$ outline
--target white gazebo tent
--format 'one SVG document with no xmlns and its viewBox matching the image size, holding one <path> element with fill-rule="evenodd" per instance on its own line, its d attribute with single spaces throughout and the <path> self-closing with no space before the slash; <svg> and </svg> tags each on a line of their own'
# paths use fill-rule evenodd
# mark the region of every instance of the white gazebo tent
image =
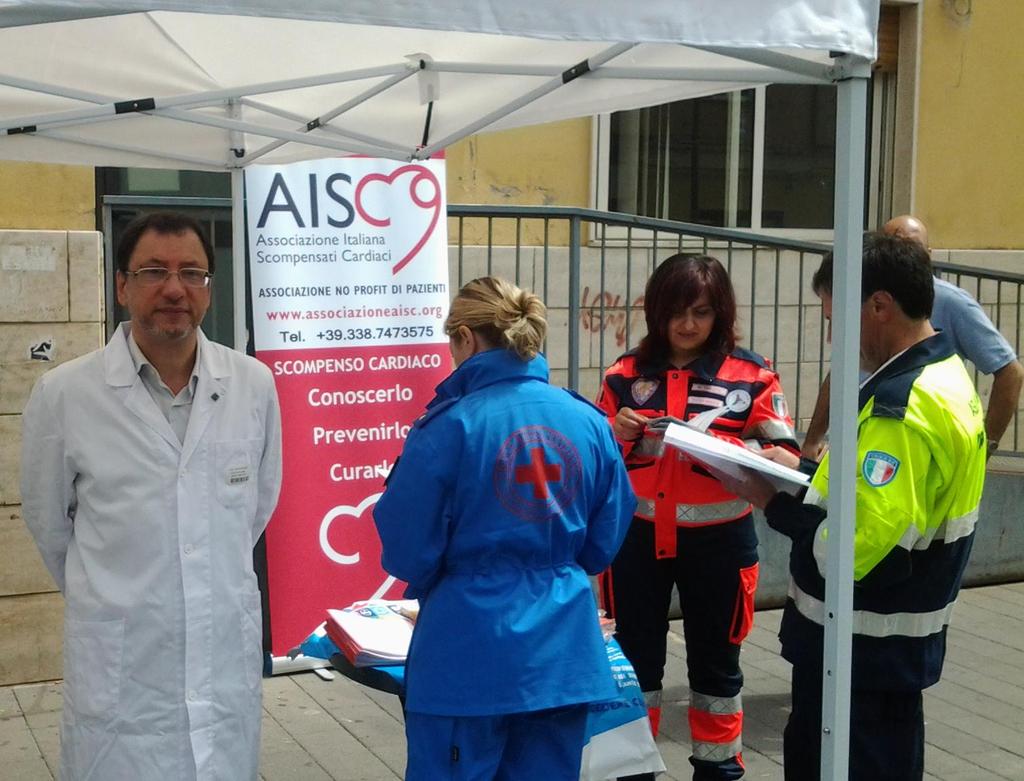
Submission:
<svg viewBox="0 0 1024 781">
<path fill-rule="evenodd" d="M 420 160 L 472 133 L 643 106 L 766 83 L 838 83 L 835 251 L 837 262 L 833 323 L 832 466 L 829 516 L 837 520 L 829 537 L 822 778 L 845 779 L 848 749 L 857 368 L 866 84 L 875 47 L 879 0 L 654 0 L 626 5 L 619 0 L 433 0 L 428 4 L 403 0 L 233 0 L 145 2 L 141 0 L 0 0 L 0 159 L 99 165 L 231 171 L 234 206 L 235 258 L 244 257 L 242 170 L 250 162 L 279 163 L 346 153 Z M 235 345 L 246 344 L 244 307 L 236 306 Z M 244 266 L 236 263 L 235 299 L 245 299 Z"/>
</svg>

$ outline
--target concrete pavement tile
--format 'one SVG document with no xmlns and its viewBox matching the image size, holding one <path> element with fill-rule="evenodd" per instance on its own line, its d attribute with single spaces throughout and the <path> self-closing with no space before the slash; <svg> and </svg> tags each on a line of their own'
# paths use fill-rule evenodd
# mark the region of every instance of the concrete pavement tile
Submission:
<svg viewBox="0 0 1024 781">
<path fill-rule="evenodd" d="M 1002 612 L 1008 604 L 1024 608 L 1024 592 L 1017 592 L 1011 589 L 1002 587 L 997 588 L 985 587 L 977 588 L 963 589 L 958 596 L 958 601 L 965 604 L 982 605 L 995 612 Z M 1012 613 L 1008 613 L 1012 618 L 1016 615 Z"/>
<path fill-rule="evenodd" d="M 1001 644 L 1019 648 L 1024 647 L 1024 634 L 1020 633 L 1024 625 L 1003 613 L 993 609 L 994 599 L 988 595 L 980 595 L 975 592 L 966 600 L 960 600 L 953 611 L 952 624 L 960 630 L 987 638 Z M 1007 611 L 1013 610 L 1015 606 L 1003 602 Z M 1017 606 L 1017 611 L 1022 608 Z"/>
<path fill-rule="evenodd" d="M 926 717 L 933 723 L 944 723 L 994 746 L 1024 755 L 1024 737 L 1018 729 L 972 712 L 946 700 L 940 707 L 935 707 L 935 701 L 929 701 L 925 707 Z"/>
<path fill-rule="evenodd" d="M 959 708 L 1004 725 L 1016 724 L 1022 717 L 1021 702 L 1011 704 L 964 686 L 944 677 L 938 684 L 928 690 L 930 701 L 944 703 L 955 708 Z M 945 707 L 945 705 L 936 705 L 936 707 Z"/>
<path fill-rule="evenodd" d="M 965 759 L 960 755 L 931 744 L 927 744 L 925 752 L 925 764 L 929 772 L 933 773 L 943 779 L 955 774 L 967 772 L 973 769 L 979 769 L 975 764 Z"/>
<path fill-rule="evenodd" d="M 275 684 L 273 696 L 265 699 L 265 710 L 310 756 L 322 768 L 333 778 L 349 781 L 393 781 L 400 777 L 374 754 L 377 745 L 366 746 L 356 739 L 296 683 L 289 679 Z"/>
<path fill-rule="evenodd" d="M 976 767 L 969 770 L 958 772 L 943 774 L 940 781 L 1006 781 L 1005 777 L 992 773 L 981 768 Z M 1012 781 L 1019 781 L 1017 778 Z"/>
<path fill-rule="evenodd" d="M 966 733 L 954 726 L 930 718 L 930 711 L 926 703 L 925 712 L 926 767 L 929 767 L 928 752 L 935 748 L 944 752 L 960 756 L 980 752 L 991 751 L 996 747 L 989 742 Z"/>
<path fill-rule="evenodd" d="M 790 697 L 788 692 L 763 695 L 753 695 L 745 693 L 743 698 L 744 708 L 744 741 L 747 742 L 748 727 L 756 733 L 760 739 L 778 743 L 779 752 L 781 752 L 781 743 L 782 731 L 788 719 L 790 711 Z"/>
<path fill-rule="evenodd" d="M 17 698 L 23 712 L 27 715 L 44 712 L 61 711 L 63 706 L 62 691 L 62 683 L 48 683 L 32 684 L 14 687 L 13 692 Z"/>
<path fill-rule="evenodd" d="M 262 730 L 262 739 L 260 769 L 261 777 L 266 781 L 333 781 L 332 777 L 311 758 L 298 742 L 294 740 L 274 718 L 264 711 Z"/>
<path fill-rule="evenodd" d="M 1024 757 L 1001 749 L 990 752 L 982 752 L 975 754 L 964 755 L 964 759 L 1004 778 L 1014 781 L 1019 781 L 1024 778 Z"/>
<path fill-rule="evenodd" d="M 1024 716 L 1024 687 L 992 676 L 988 672 L 965 666 L 952 659 L 947 658 L 943 671 L 942 681 L 951 681 L 979 693 L 987 695 L 997 700 L 1015 706 Z"/>
<path fill-rule="evenodd" d="M 0 755 L 3 759 L 3 777 L 25 781 L 52 781 L 53 777 L 41 755 L 26 721 L 21 717 L 0 719 Z"/>
<path fill-rule="evenodd" d="M 404 715 L 402 711 L 400 700 L 396 696 L 386 693 L 371 689 L 363 689 L 364 696 L 390 715 L 394 720 L 402 725 L 403 735 L 404 733 Z"/>
<path fill-rule="evenodd" d="M 60 711 L 43 711 L 25 716 L 35 741 L 51 773 L 56 777 L 58 773 L 60 758 L 60 724 L 62 715 Z"/>
<path fill-rule="evenodd" d="M 672 738 L 664 734 L 659 735 L 657 744 L 669 776 L 680 780 L 692 778 L 692 767 L 689 762 L 690 750 L 688 731 L 686 739 L 682 741 Z"/>
<path fill-rule="evenodd" d="M 0 691 L 0 720 L 11 718 L 18 718 L 22 717 L 22 713 L 21 708 L 15 696 L 12 688 L 2 688 Z"/>
<path fill-rule="evenodd" d="M 406 760 L 405 724 L 365 695 L 367 689 L 339 675 L 334 681 L 326 682 L 314 675 L 303 674 L 293 676 L 293 680 L 346 730 L 365 746 L 374 746 L 374 752 L 398 777 L 404 773 Z M 398 698 L 391 694 L 391 699 L 398 703 Z"/>
<path fill-rule="evenodd" d="M 987 664 L 990 660 L 1005 664 L 1018 669 L 1017 680 L 1024 678 L 1024 657 L 1018 649 L 961 631 L 949 634 L 946 645 L 956 651 L 956 655 L 971 659 L 974 664 L 980 665 Z"/>
<path fill-rule="evenodd" d="M 743 660 L 743 667 L 745 671 L 750 669 L 752 676 L 755 669 L 763 673 L 789 681 L 791 674 L 791 664 L 784 659 L 780 657 L 762 659 L 749 661 Z"/>
<path fill-rule="evenodd" d="M 777 635 L 781 623 L 782 613 L 781 609 L 766 611 L 758 611 L 755 615 L 756 626 Z"/>
<path fill-rule="evenodd" d="M 1019 666 L 990 658 L 980 658 L 956 644 L 955 637 L 951 634 L 947 643 L 947 656 L 946 663 L 960 664 L 964 666 L 969 665 L 975 670 L 996 682 L 1012 686 L 1018 686 L 1024 680 L 1024 676 Z"/>
</svg>

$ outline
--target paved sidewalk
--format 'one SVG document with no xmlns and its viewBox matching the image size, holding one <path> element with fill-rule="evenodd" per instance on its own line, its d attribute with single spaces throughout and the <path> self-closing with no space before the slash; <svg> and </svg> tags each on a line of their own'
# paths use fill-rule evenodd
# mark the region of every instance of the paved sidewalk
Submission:
<svg viewBox="0 0 1024 781">
<path fill-rule="evenodd" d="M 963 591 L 954 615 L 943 681 L 926 693 L 926 779 L 933 781 L 1019 781 L 1024 778 L 1024 587 L 1023 583 Z M 397 698 L 362 688 L 339 676 L 329 683 L 310 673 L 265 680 L 262 778 L 266 781 L 393 781 L 402 777 L 404 766 L 404 736 Z M 781 779 L 781 733 L 788 712 L 789 665 L 780 658 L 776 634 L 781 611 L 758 612 L 755 627 L 744 648 L 747 779 Z M 20 781 L 47 781 L 56 775 L 61 686 L 56 683 L 0 688 L 0 775 Z M 684 654 L 679 622 L 673 622 L 666 701 L 659 744 L 672 781 L 689 780 Z"/>
</svg>

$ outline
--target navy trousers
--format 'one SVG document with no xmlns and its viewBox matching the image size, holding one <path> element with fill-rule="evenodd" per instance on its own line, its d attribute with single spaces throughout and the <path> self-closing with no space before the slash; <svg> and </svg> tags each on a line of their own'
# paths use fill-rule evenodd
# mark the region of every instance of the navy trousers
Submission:
<svg viewBox="0 0 1024 781">
<path fill-rule="evenodd" d="M 923 778 L 924 762 L 924 733 L 922 691 L 878 691 L 853 689 L 851 696 L 849 780 L 854 781 L 919 781 Z M 821 668 L 805 669 L 805 664 L 793 667 L 792 688 L 792 712 L 784 732 L 784 781 L 816 781 L 820 778 L 822 685 Z"/>
<path fill-rule="evenodd" d="M 578 781 L 589 705 L 582 704 L 562 708 L 495 716 L 441 716 L 407 711 L 405 715 L 408 750 L 406 781 Z"/>
<path fill-rule="evenodd" d="M 646 693 L 661 691 L 667 652 L 668 613 L 673 585 L 678 589 L 682 611 L 691 699 L 690 718 L 695 754 L 690 760 L 695 781 L 729 781 L 745 775 L 741 757 L 724 746 L 722 756 L 703 758 L 696 756 L 701 738 L 695 729 L 710 718 L 692 712 L 695 691 L 706 697 L 737 698 L 744 682 L 739 662 L 740 646 L 752 623 L 753 593 L 757 575 L 757 539 L 751 514 L 737 520 L 703 527 L 679 527 L 677 531 L 677 558 L 655 559 L 654 530 L 652 522 L 635 518 L 611 569 L 611 578 L 604 578 L 602 601 L 616 619 L 616 638 L 635 670 L 642 690 Z M 742 712 L 728 720 L 733 728 L 742 721 Z"/>
</svg>

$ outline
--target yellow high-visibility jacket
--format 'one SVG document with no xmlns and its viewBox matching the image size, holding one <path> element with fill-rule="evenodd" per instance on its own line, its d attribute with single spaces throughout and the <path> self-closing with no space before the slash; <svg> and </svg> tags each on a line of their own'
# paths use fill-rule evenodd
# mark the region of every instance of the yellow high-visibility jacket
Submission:
<svg viewBox="0 0 1024 781">
<path fill-rule="evenodd" d="M 911 347 L 874 375 L 861 390 L 857 440 L 858 456 L 854 566 L 854 685 L 882 689 L 916 689 L 928 687 L 940 677 L 945 646 L 945 633 L 971 547 L 985 475 L 986 445 L 981 402 L 960 358 L 953 353 L 951 343 L 940 333 Z M 803 505 L 780 496 L 765 511 L 771 526 L 793 538 L 790 590 L 781 631 L 784 656 L 792 662 L 820 660 L 824 608 L 825 558 L 829 521 L 823 516 L 829 485 L 829 463 L 827 454 L 815 474 Z"/>
</svg>

